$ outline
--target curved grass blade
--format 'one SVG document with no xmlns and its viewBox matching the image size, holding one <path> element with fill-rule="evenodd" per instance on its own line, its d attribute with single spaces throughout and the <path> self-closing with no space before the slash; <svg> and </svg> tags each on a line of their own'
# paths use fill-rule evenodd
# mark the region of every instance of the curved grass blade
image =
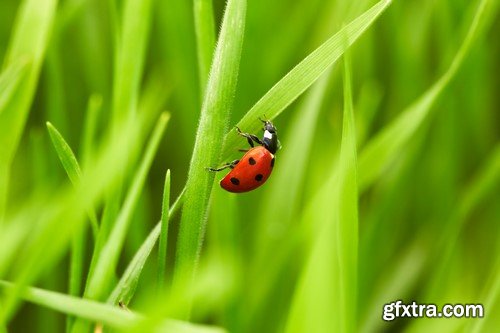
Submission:
<svg viewBox="0 0 500 333">
<path fill-rule="evenodd" d="M 70 180 L 75 187 L 80 185 L 82 175 L 81 170 L 75 155 L 70 147 L 62 136 L 56 128 L 49 122 L 47 122 L 46 125 L 52 142 L 60 160 Z M 92 210 L 88 213 L 94 237 L 94 239 L 97 239 L 98 230 L 99 228 L 97 219 L 95 211 Z"/>
<path fill-rule="evenodd" d="M 78 298 L 52 291 L 37 288 L 29 287 L 24 292 L 22 296 L 25 300 L 63 313 L 72 315 L 106 325 L 116 329 L 127 330 L 135 326 L 140 326 L 140 323 L 148 319 L 143 316 L 132 311 L 126 311 L 115 306 L 95 301 Z M 169 319 L 164 319 L 159 326 L 161 328 L 154 332 L 190 332 L 194 333 L 213 332 L 223 332 L 223 330 L 215 327 L 203 326 L 177 320 Z M 12 288 L 14 284 L 0 280 L 0 287 L 7 289 Z"/>
<path fill-rule="evenodd" d="M 421 264 L 417 259 L 416 264 L 412 262 L 413 275 L 416 279 L 415 284 L 419 281 L 417 278 L 425 273 L 429 283 L 422 292 L 423 299 L 441 299 L 450 293 L 451 290 L 457 286 L 449 286 L 446 281 L 447 276 L 446 273 L 450 271 L 450 265 L 457 248 L 457 242 L 468 218 L 474 209 L 476 207 L 484 201 L 487 196 L 496 194 L 495 190 L 500 183 L 500 145 L 497 145 L 493 153 L 489 156 L 488 160 L 478 171 L 471 183 L 464 190 L 456 205 L 456 210 L 452 213 L 434 247 L 432 247 L 428 252 L 439 255 L 426 256 L 427 260 Z M 438 321 L 425 321 L 411 323 L 411 329 L 432 331 L 440 327 Z M 491 294 L 485 293 L 478 300 L 491 300 Z M 489 281 L 493 281 L 498 274 L 494 267 L 492 271 L 492 276 Z M 406 279 L 410 282 L 405 284 L 405 288 L 411 287 L 411 279 Z M 492 310 L 485 305 L 486 316 Z M 490 284 L 486 283 L 486 286 L 494 288 Z M 376 307 L 380 307 L 382 303 L 378 303 Z M 385 301 L 394 299 L 388 298 Z"/>
<path fill-rule="evenodd" d="M 470 322 L 465 331 L 473 333 L 487 332 L 495 330 L 499 323 L 498 316 L 494 315 L 498 312 L 500 296 L 500 275 L 497 273 L 500 272 L 500 257 L 498 257 L 497 261 L 485 286 L 482 299 L 485 311 L 484 318 Z M 496 309 L 494 308 L 496 303 Z"/>
<path fill-rule="evenodd" d="M 447 284 L 443 282 L 447 275 L 458 241 L 467 221 L 474 209 L 478 205 L 491 194 L 495 195 L 495 190 L 499 187 L 500 181 L 500 144 L 498 144 L 484 165 L 480 168 L 472 181 L 464 191 L 458 202 L 456 210 L 452 213 L 450 218 L 444 226 L 444 229 L 436 245 L 439 256 L 432 259 L 432 264 L 433 272 L 430 279 L 431 282 L 425 291 L 430 300 L 441 296 L 446 289 L 442 286 Z"/>
<path fill-rule="evenodd" d="M 195 269 L 202 243 L 210 194 L 214 181 L 214 174 L 207 171 L 207 167 L 217 165 L 220 157 L 220 149 L 223 143 L 223 138 L 227 125 L 236 87 L 244 30 L 246 7 L 246 0 L 229 0 L 227 5 L 217 46 L 215 53 L 202 109 L 193 153 L 188 174 L 185 202 L 183 207 L 174 268 L 174 285 L 185 277 L 190 280 L 194 277 Z"/>
<path fill-rule="evenodd" d="M 80 185 L 82 174 L 77 159 L 69 145 L 59 132 L 50 122 L 46 122 L 47 129 L 49 133 L 52 142 L 60 160 L 69 178 L 73 185 L 78 186 Z"/>
<path fill-rule="evenodd" d="M 428 117 L 434 103 L 455 75 L 462 64 L 473 43 L 485 29 L 479 29 L 480 25 L 486 12 L 488 0 L 482 0 L 479 5 L 471 25 L 465 38 L 453 60 L 450 66 L 441 78 L 437 81 L 417 100 L 411 105 L 397 118 L 383 129 L 372 139 L 367 144 L 361 152 L 359 160 L 360 175 L 359 180 L 359 191 L 362 192 L 374 182 L 384 171 L 391 162 L 398 156 L 400 151 L 414 135 Z"/>
<path fill-rule="evenodd" d="M 316 49 L 297 65 L 267 92 L 245 115 L 236 125 L 248 132 L 258 132 L 260 124 L 256 119 L 265 115 L 268 119 L 273 119 L 277 116 L 312 84 L 333 64 L 340 58 L 347 48 L 351 46 L 373 23 L 378 17 L 390 4 L 392 0 L 382 0 L 351 22 Z M 240 138 L 234 133 L 230 133 L 226 137 L 223 155 L 223 160 L 229 160 L 233 149 L 238 146 Z"/>
</svg>

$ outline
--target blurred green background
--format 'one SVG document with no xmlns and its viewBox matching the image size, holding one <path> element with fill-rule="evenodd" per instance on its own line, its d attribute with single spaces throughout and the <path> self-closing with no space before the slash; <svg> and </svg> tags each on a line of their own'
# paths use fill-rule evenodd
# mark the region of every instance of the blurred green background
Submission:
<svg viewBox="0 0 500 333">
<path fill-rule="evenodd" d="M 273 174 L 264 186 L 247 194 L 236 195 L 225 192 L 217 185 L 224 173 L 216 174 L 207 217 L 206 231 L 193 290 L 170 290 L 157 299 L 157 248 L 153 250 L 142 271 L 129 309 L 148 315 L 181 319 L 185 298 L 194 297 L 190 320 L 236 332 L 382 332 L 495 332 L 500 326 L 500 285 L 500 56 L 498 1 L 432 0 L 395 0 L 349 50 L 351 86 L 358 162 L 348 170 L 357 170 L 356 217 L 348 221 L 356 234 L 354 243 L 332 250 L 344 241 L 321 227 L 346 206 L 335 171 L 349 166 L 342 157 L 344 106 L 343 61 L 339 61 L 274 120 L 282 145 Z M 136 177 L 153 124 L 163 110 L 171 115 L 120 246 L 118 266 L 97 300 L 105 301 L 123 272 L 161 216 L 166 169 L 171 169 L 171 203 L 186 185 L 207 75 L 199 67 L 194 4 L 209 5 L 216 39 L 224 14 L 225 0 L 173 1 L 93 0 L 35 1 L 1 0 L 0 5 L 0 56 L 4 59 L 0 81 L 1 189 L 6 208 L 1 210 L 0 279 L 82 297 L 95 243 L 85 213 L 92 204 L 101 225 L 106 218 L 111 229 Z M 374 1 L 315 0 L 279 1 L 249 0 L 247 6 L 243 44 L 236 90 L 226 131 L 231 131 L 248 110 L 279 80 L 324 41 L 373 5 Z M 22 292 L 9 298 L 0 290 L 1 332 L 55 332 L 76 330 L 63 311 L 26 302 Z M 382 320 L 383 304 L 398 300 L 426 303 L 484 303 L 486 318 Z M 50 121 L 76 154 L 84 174 L 91 168 L 96 176 L 82 193 L 89 201 L 80 205 L 49 136 L 45 122 Z M 166 279 L 171 280 L 180 220 L 178 212 L 172 216 L 168 236 Z M 76 248 L 69 238 L 81 240 L 79 287 L 70 291 L 69 275 Z M 356 272 L 343 297 L 337 279 L 344 269 Z M 108 147 L 107 135 L 119 132 L 121 153 Z M 108 158 L 103 169 L 94 167 L 101 149 Z M 383 141 L 377 141 L 393 124 L 400 125 Z M 410 110 L 420 110 L 420 116 L 399 117 Z M 29 18 L 21 32 L 13 27 L 22 26 L 21 17 Z M 348 309 L 337 298 L 344 297 L 350 301 Z M 128 128 L 126 121 L 132 113 L 136 118 Z M 23 50 L 36 54 L 23 60 Z M 383 147 L 362 155 L 377 144 Z"/>
</svg>

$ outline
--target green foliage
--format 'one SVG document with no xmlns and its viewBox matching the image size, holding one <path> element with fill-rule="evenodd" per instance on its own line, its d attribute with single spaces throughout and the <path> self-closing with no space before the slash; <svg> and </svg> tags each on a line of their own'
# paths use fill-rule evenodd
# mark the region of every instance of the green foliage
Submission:
<svg viewBox="0 0 500 333">
<path fill-rule="evenodd" d="M 387 7 L 392 2 L 389 0 L 382 0 L 350 23 L 311 53 L 302 61 L 298 64 L 277 83 L 253 106 L 238 123 L 238 127 L 245 128 L 247 131 L 254 132 L 258 129 L 258 124 L 255 120 L 265 115 L 268 119 L 274 119 L 312 84 L 317 80 L 326 69 L 336 62 L 349 46 L 353 44 L 362 34 L 366 30 L 370 27 L 377 18 Z M 235 135 L 228 137 L 224 156 L 226 157 L 230 150 L 237 146 L 238 137 Z"/>
<path fill-rule="evenodd" d="M 0 223 L 3 217 L 8 188 L 11 163 L 19 143 L 36 89 L 40 70 L 43 62 L 45 52 L 48 42 L 50 29 L 53 22 L 57 0 L 27 0 L 22 2 L 16 20 L 8 51 L 5 57 L 5 68 L 2 76 L 3 80 L 2 101 L 3 106 L 0 113 Z M 24 62 L 28 62 L 29 66 L 25 67 L 26 74 L 21 76 L 23 67 L 18 67 Z M 13 75 L 8 86 L 5 81 L 9 75 Z"/>
<path fill-rule="evenodd" d="M 483 18 L 488 1 L 481 1 L 479 7 L 466 37 L 447 72 L 438 80 L 417 100 L 410 106 L 396 119 L 371 140 L 363 150 L 360 157 L 360 166 L 361 170 L 360 186 L 362 191 L 369 186 L 384 171 L 384 167 L 392 161 L 422 125 L 431 111 L 433 105 L 439 96 L 454 76 L 459 68 L 470 48 L 474 39 L 478 37 L 478 27 Z"/>
<path fill-rule="evenodd" d="M 106 243 L 102 249 L 94 270 L 89 277 L 89 281 L 85 293 L 86 296 L 93 299 L 99 299 L 103 297 L 106 286 L 111 277 L 116 266 L 130 221 L 132 213 L 138 201 L 140 193 L 143 187 L 150 167 L 157 150 L 164 131 L 170 117 L 166 112 L 160 118 L 148 144 L 142 161 L 135 174 L 131 185 L 113 228 Z"/>
<path fill-rule="evenodd" d="M 85 318 L 110 327 L 124 330 L 128 330 L 132 327 L 136 326 L 140 327 L 145 320 L 143 316 L 129 311 L 125 311 L 116 307 L 89 300 L 82 299 L 36 288 L 27 288 L 23 294 L 23 298 L 37 304 L 62 312 Z M 173 320 L 165 320 L 157 326 L 155 331 L 168 333 L 172 332 L 194 333 L 211 332 L 215 333 L 225 331 L 206 326 L 194 325 L 190 323 Z M 12 288 L 11 284 L 4 281 L 0 281 L 0 286 L 4 288 Z"/>
<path fill-rule="evenodd" d="M 210 66 L 215 45 L 215 32 L 212 0 L 193 0 L 194 8 L 194 14 L 197 45 L 198 65 L 200 88 L 203 97 L 209 74 Z"/>
<path fill-rule="evenodd" d="M 183 207 L 176 255 L 174 277 L 174 286 L 185 279 L 192 280 L 202 244 L 210 193 L 212 188 L 214 175 L 206 170 L 207 167 L 216 165 L 219 159 L 223 136 L 226 130 L 236 86 L 245 24 L 246 0 L 229 0 L 227 5 L 217 46 L 214 55 L 211 69 L 200 117 L 193 154 L 191 160 L 186 187 L 185 202 Z"/>
<path fill-rule="evenodd" d="M 169 219 L 170 211 L 169 213 L 170 201 L 170 186 L 171 182 L 170 177 L 170 170 L 167 170 L 163 195 L 162 207 L 161 224 L 161 229 L 159 242 L 158 259 L 158 277 L 157 282 L 159 290 L 163 289 L 165 285 L 165 271 L 167 252 L 168 229 L 169 223 Z"/>
<path fill-rule="evenodd" d="M 233 332 L 494 332 L 500 325 L 499 312 L 500 131 L 498 81 L 500 45 L 497 36 L 499 0 L 352 1 L 335 0 L 255 1 L 172 0 L 168 1 L 0 0 L 0 159 L 0 332 Z M 238 195 L 223 191 L 217 183 L 228 171 L 215 174 L 206 169 L 241 157 L 248 144 L 232 127 L 262 136 L 260 117 L 274 120 L 281 144 L 270 179 L 255 191 Z M 398 300 L 431 303 L 484 303 L 485 318 L 381 320 L 383 305 Z M 343 56 L 343 68 L 336 65 Z"/>
</svg>

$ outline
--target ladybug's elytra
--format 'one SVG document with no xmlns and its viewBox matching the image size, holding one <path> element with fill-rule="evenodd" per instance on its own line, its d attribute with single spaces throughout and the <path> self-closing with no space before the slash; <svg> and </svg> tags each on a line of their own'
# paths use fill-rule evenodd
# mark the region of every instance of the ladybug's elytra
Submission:
<svg viewBox="0 0 500 333">
<path fill-rule="evenodd" d="M 264 134 L 262 140 L 252 134 L 244 133 L 237 127 L 238 134 L 246 138 L 251 147 L 245 154 L 241 159 L 225 164 L 218 168 L 209 168 L 208 170 L 216 172 L 229 168 L 233 169 L 219 182 L 222 188 L 230 192 L 237 193 L 248 192 L 264 184 L 269 177 L 272 171 L 274 165 L 275 159 L 274 155 L 280 147 L 276 129 L 270 120 L 260 120 L 264 123 L 263 128 Z M 261 145 L 254 147 L 254 143 Z"/>
</svg>

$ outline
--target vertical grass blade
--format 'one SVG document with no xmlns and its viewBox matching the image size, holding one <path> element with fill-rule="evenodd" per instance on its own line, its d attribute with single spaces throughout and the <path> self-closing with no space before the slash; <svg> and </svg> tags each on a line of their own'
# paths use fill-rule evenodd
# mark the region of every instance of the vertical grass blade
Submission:
<svg viewBox="0 0 500 333">
<path fill-rule="evenodd" d="M 84 170 L 95 152 L 93 150 L 97 130 L 98 116 L 101 110 L 102 106 L 102 97 L 96 94 L 91 96 L 89 100 L 85 120 L 84 128 L 81 141 L 81 159 Z"/>
<path fill-rule="evenodd" d="M 358 238 L 358 200 L 356 134 L 353 109 L 351 81 L 351 74 L 349 57 L 348 54 L 345 58 L 344 83 L 344 111 L 342 137 L 339 168 L 340 180 L 341 180 L 340 187 L 338 225 L 337 242 L 339 258 L 339 278 L 340 304 L 341 332 L 357 332 L 357 282 Z"/>
<path fill-rule="evenodd" d="M 356 163 L 356 135 L 353 116 L 350 81 L 350 72 L 346 64 L 344 91 L 345 105 L 340 160 L 322 189 L 313 199 L 303 215 L 303 222 L 310 221 L 318 221 L 313 225 L 314 231 L 310 256 L 304 268 L 295 293 L 285 332 L 356 332 L 357 267 L 358 229 Z"/>
<path fill-rule="evenodd" d="M 280 272 L 284 270 L 291 254 L 291 249 L 296 250 L 297 246 L 289 245 L 289 243 L 297 244 L 294 219 L 297 215 L 302 197 L 303 186 L 307 179 L 306 167 L 310 160 L 310 152 L 313 144 L 322 103 L 326 93 L 331 73 L 326 73 L 323 77 L 316 82 L 306 94 L 305 100 L 295 112 L 288 127 L 287 136 L 280 140 L 287 145 L 280 151 L 273 175 L 272 184 L 263 195 L 262 199 L 263 205 L 258 219 L 253 220 L 255 230 L 262 230 L 255 234 L 255 252 L 252 267 L 252 277 L 260 280 L 257 286 L 248 291 L 246 299 L 248 319 L 254 318 L 256 312 L 264 312 L 269 310 L 262 306 L 262 302 L 268 302 L 269 295 L 278 289 Z M 277 243 L 281 244 L 279 249 L 275 249 Z M 287 232 L 275 232 L 278 230 L 287 230 Z M 290 164 L 294 168 L 289 168 Z"/>
<path fill-rule="evenodd" d="M 150 166 L 157 150 L 159 143 L 169 119 L 169 114 L 163 113 L 160 118 L 147 146 L 143 159 L 138 169 L 133 182 L 128 192 L 124 203 L 117 220 L 114 225 L 108 240 L 102 249 L 94 270 L 85 293 L 88 298 L 99 299 L 103 297 L 109 282 L 114 271 L 121 251 L 130 220 L 131 215 L 134 209 L 145 181 Z"/>
<path fill-rule="evenodd" d="M 120 301 L 127 305 L 133 297 L 135 289 L 145 263 L 158 239 L 160 235 L 162 227 L 162 221 L 159 221 L 134 256 L 134 257 L 127 267 L 123 275 L 106 302 L 116 305 Z M 181 193 L 170 208 L 168 214 L 171 218 L 179 210 L 184 198 L 184 192 Z"/>
<path fill-rule="evenodd" d="M 82 289 L 82 280 L 84 275 L 83 272 L 85 253 L 85 245 L 87 237 L 86 229 L 82 229 L 82 231 L 78 234 L 74 235 L 71 241 L 71 253 L 70 257 L 69 278 L 69 295 L 80 296 Z M 75 319 L 69 316 L 66 321 L 66 332 L 70 332 L 71 327 Z"/>
<path fill-rule="evenodd" d="M 140 85 L 151 20 L 150 20 L 152 0 L 128 0 L 124 2 L 123 14 L 120 21 L 122 23 L 116 49 L 113 90 L 113 118 L 115 124 L 124 119 L 129 115 L 136 112 L 137 105 L 139 98 Z"/>
<path fill-rule="evenodd" d="M 246 0 L 228 0 L 220 34 L 212 65 L 202 109 L 193 153 L 188 174 L 185 202 L 183 207 L 177 248 L 174 272 L 174 285 L 185 277 L 190 280 L 193 278 L 203 238 L 209 199 L 214 180 L 214 173 L 207 172 L 206 168 L 219 163 L 224 134 L 226 133 L 227 125 L 236 87 L 243 38 L 246 8 Z"/>
<path fill-rule="evenodd" d="M 194 18 L 196 38 L 197 45 L 198 67 L 201 97 L 203 98 L 205 91 L 213 55 L 215 44 L 215 31 L 212 0 L 194 0 Z"/>
<path fill-rule="evenodd" d="M 479 5 L 470 27 L 465 38 L 448 69 L 441 78 L 437 81 L 418 99 L 404 111 L 393 121 L 383 129 L 372 139 L 367 144 L 361 152 L 359 160 L 360 176 L 359 180 L 360 192 L 368 187 L 384 172 L 387 167 L 399 154 L 401 150 L 410 140 L 428 117 L 434 103 L 455 75 L 462 64 L 473 43 L 485 29 L 479 29 L 489 0 L 482 0 Z"/>
<path fill-rule="evenodd" d="M 256 120 L 265 114 L 267 118 L 272 119 L 278 115 L 299 96 L 312 84 L 333 64 L 340 58 L 347 48 L 351 46 L 373 23 L 390 4 L 392 0 L 382 0 L 347 25 L 311 53 L 270 89 L 245 115 L 238 123 L 239 128 L 244 128 L 249 132 L 256 132 L 259 128 L 259 124 Z M 226 140 L 224 148 L 224 159 L 229 159 L 232 151 L 238 144 L 239 140 L 238 136 L 232 133 L 226 136 Z"/>
<path fill-rule="evenodd" d="M 165 270 L 167 250 L 168 231 L 169 219 L 170 195 L 170 170 L 167 170 L 165 181 L 163 196 L 162 206 L 161 223 L 161 230 L 159 242 L 158 255 L 158 267 L 157 286 L 159 290 L 163 289 L 165 286 Z"/>
<path fill-rule="evenodd" d="M 57 0 L 25 0 L 20 5 L 16 19 L 13 33 L 5 60 L 4 68 L 8 68 L 21 59 L 27 59 L 30 64 L 25 77 L 21 79 L 11 97 L 0 114 L 0 223 L 2 220 L 7 196 L 10 165 L 19 143 L 34 95 L 41 67 L 48 42 L 50 30 L 53 23 L 56 8 Z"/>
</svg>

